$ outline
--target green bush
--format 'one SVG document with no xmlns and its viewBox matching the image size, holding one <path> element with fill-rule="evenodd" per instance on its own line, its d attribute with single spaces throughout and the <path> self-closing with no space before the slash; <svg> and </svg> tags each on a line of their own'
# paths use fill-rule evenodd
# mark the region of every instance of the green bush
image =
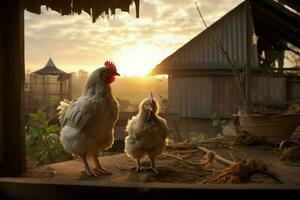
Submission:
<svg viewBox="0 0 300 200">
<path fill-rule="evenodd" d="M 63 147 L 60 142 L 59 137 L 60 127 L 57 125 L 48 125 L 46 117 L 46 113 L 39 111 L 35 113 L 30 113 L 29 120 L 26 129 L 26 141 L 27 155 L 30 160 L 43 165 L 72 159 L 71 155 L 64 151 Z"/>
</svg>

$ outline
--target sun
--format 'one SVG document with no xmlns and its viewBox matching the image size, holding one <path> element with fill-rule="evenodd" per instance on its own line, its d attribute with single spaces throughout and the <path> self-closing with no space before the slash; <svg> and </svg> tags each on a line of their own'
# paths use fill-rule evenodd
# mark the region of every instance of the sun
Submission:
<svg viewBox="0 0 300 200">
<path fill-rule="evenodd" d="M 123 47 L 120 51 L 116 53 L 114 57 L 115 57 L 114 60 L 117 64 L 119 73 L 124 76 L 146 76 L 148 72 L 163 59 L 164 55 L 164 50 L 160 48 L 147 44 L 141 43 L 136 45 L 127 47 Z"/>
</svg>

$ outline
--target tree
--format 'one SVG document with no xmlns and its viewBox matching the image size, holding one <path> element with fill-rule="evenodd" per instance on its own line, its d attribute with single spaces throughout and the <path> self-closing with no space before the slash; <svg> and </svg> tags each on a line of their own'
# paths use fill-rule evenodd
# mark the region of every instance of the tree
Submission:
<svg viewBox="0 0 300 200">
<path fill-rule="evenodd" d="M 81 79 L 86 79 L 88 76 L 89 74 L 90 73 L 82 69 L 80 69 L 77 73 L 78 78 Z"/>
</svg>

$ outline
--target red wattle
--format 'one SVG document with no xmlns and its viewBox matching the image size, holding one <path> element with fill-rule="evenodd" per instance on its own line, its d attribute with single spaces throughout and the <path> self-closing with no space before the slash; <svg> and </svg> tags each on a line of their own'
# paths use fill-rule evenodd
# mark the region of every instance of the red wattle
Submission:
<svg viewBox="0 0 300 200">
<path fill-rule="evenodd" d="M 105 81 L 109 84 L 110 84 L 115 81 L 115 76 L 110 76 L 112 77 L 110 77 Z"/>
</svg>

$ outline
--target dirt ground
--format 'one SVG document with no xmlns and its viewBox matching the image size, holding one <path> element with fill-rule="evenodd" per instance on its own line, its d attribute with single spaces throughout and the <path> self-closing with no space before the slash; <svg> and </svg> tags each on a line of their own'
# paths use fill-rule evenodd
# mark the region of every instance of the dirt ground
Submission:
<svg viewBox="0 0 300 200">
<path fill-rule="evenodd" d="M 213 167 L 207 168 L 197 167 L 169 157 L 162 155 L 157 158 L 157 168 L 160 174 L 158 175 L 151 171 L 147 170 L 137 173 L 134 168 L 135 166 L 135 161 L 127 157 L 125 153 L 99 158 L 105 168 L 112 171 L 112 175 L 105 175 L 97 177 L 90 177 L 82 173 L 83 167 L 81 161 L 77 159 L 70 161 L 48 165 L 33 169 L 28 169 L 27 173 L 24 175 L 25 177 L 52 180 L 70 181 L 75 180 L 85 181 L 86 180 L 98 182 L 133 183 L 142 183 L 146 182 L 163 183 L 177 183 L 200 184 L 217 171 L 228 167 L 222 163 L 216 162 Z M 285 184 L 300 184 L 300 163 L 291 163 L 280 160 L 273 151 L 273 148 L 269 146 L 247 147 L 233 146 L 228 146 L 226 142 L 223 139 L 220 141 L 202 144 L 201 145 L 232 161 L 238 161 L 244 158 L 253 158 L 260 159 L 266 163 L 269 169 L 275 172 L 280 179 L 284 180 Z M 204 154 L 203 152 L 191 149 L 175 150 L 166 150 L 167 153 L 178 156 L 188 161 L 199 162 L 203 159 Z M 275 180 L 265 175 L 258 174 L 253 176 L 247 183 L 279 184 Z M 141 163 L 145 166 L 151 165 L 147 159 Z M 91 159 L 89 162 L 92 164 Z"/>
</svg>

